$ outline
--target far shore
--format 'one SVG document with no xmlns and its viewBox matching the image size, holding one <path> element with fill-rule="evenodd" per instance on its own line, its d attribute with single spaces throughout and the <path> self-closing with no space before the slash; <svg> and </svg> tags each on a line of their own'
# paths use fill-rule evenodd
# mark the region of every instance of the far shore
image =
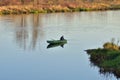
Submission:
<svg viewBox="0 0 120 80">
<path fill-rule="evenodd" d="M 101 3 L 103 2 L 99 3 L 95 2 L 97 3 L 89 3 L 85 2 L 87 3 L 79 3 L 81 4 L 74 3 L 70 3 L 65 5 L 61 4 L 57 4 L 56 6 L 56 4 L 50 5 L 46 4 L 38 5 L 31 5 L 33 4 L 25 5 L 12 5 L 0 6 L 0 15 L 13 14 L 24 14 L 35 13 L 33 14 L 42 13 L 48 13 L 63 12 L 73 12 L 88 11 L 96 11 L 111 10 L 119 10 L 120 8 L 120 2 L 118 3 L 119 2 L 115 3 L 117 2 Z"/>
</svg>

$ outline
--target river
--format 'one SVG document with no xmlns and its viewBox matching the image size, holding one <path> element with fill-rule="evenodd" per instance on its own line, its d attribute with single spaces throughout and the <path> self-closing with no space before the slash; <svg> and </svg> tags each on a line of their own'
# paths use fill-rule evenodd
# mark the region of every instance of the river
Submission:
<svg viewBox="0 0 120 80">
<path fill-rule="evenodd" d="M 109 41 L 113 38 L 114 38 L 119 41 L 120 37 L 120 12 L 119 10 L 117 11 L 99 11 L 85 12 L 65 13 L 61 13 L 39 14 L 34 14 L 12 15 L 1 15 L 0 18 L 0 80 L 117 80 L 117 79 L 114 75 L 109 73 L 107 74 L 103 74 L 99 72 L 99 68 L 96 66 L 92 65 L 92 64 L 89 60 L 89 56 L 87 55 L 85 51 L 86 49 L 101 48 L 103 43 Z M 46 41 L 49 40 L 55 39 L 59 39 L 63 34 L 64 38 L 68 40 L 64 47 L 59 46 L 51 48 L 47 48 L 48 44 Z"/>
</svg>

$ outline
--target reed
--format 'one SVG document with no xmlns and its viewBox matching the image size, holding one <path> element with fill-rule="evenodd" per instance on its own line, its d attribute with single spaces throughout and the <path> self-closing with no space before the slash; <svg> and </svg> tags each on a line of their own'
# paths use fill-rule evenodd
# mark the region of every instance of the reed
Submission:
<svg viewBox="0 0 120 80">
<path fill-rule="evenodd" d="M 120 1 L 103 1 L 105 0 L 96 1 L 96 0 L 92 2 L 82 1 L 83 0 L 78 1 L 76 0 L 73 2 L 69 1 L 69 0 L 65 2 L 65 1 L 62 2 L 58 0 L 59 1 L 54 0 L 54 1 L 52 0 L 50 1 L 46 1 L 46 4 L 45 2 L 41 3 L 34 5 L 36 4 L 30 4 L 32 3 L 21 5 L 22 4 L 16 5 L 17 4 L 12 5 L 8 5 L 0 6 L 0 14 L 22 14 L 33 13 L 37 14 L 38 13 L 46 13 L 61 12 L 68 12 L 83 11 L 87 11 L 102 10 L 113 10 L 120 9 Z"/>
</svg>

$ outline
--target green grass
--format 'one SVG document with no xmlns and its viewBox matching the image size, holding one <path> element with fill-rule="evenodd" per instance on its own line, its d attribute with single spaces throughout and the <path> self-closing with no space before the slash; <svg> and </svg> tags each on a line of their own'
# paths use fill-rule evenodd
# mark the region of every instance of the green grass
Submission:
<svg viewBox="0 0 120 80">
<path fill-rule="evenodd" d="M 111 4 L 110 9 L 116 10 L 114 9 L 120 9 L 120 5 L 112 5 Z"/>
<path fill-rule="evenodd" d="M 103 48 L 103 49 L 98 48 L 100 49 L 92 49 L 86 50 L 87 52 L 90 56 L 90 61 L 96 65 L 96 66 L 100 67 L 100 69 L 104 70 L 105 72 L 108 71 L 106 72 L 111 72 L 117 76 L 118 77 L 120 77 L 120 50 L 116 50 L 106 49 Z"/>
<path fill-rule="evenodd" d="M 101 64 L 100 66 L 106 68 L 111 68 L 116 69 L 120 68 L 120 55 L 118 56 L 115 57 L 115 58 L 108 60 L 104 60 Z M 119 54 L 120 54 L 120 53 L 119 52 Z"/>
<path fill-rule="evenodd" d="M 7 15 L 5 14 L 10 14 L 12 13 L 8 10 L 5 10 L 0 13 Z"/>
<path fill-rule="evenodd" d="M 120 51 L 113 50 L 105 49 L 90 49 L 92 50 L 87 50 L 88 54 L 90 54 L 91 57 L 90 58 L 97 61 L 101 62 L 105 60 L 110 60 L 116 58 L 118 56 L 120 56 Z"/>
</svg>

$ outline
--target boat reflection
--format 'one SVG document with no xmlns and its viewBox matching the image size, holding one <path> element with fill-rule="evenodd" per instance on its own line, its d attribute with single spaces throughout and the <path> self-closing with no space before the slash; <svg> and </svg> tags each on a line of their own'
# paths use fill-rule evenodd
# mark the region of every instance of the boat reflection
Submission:
<svg viewBox="0 0 120 80">
<path fill-rule="evenodd" d="M 68 42 L 64 43 L 60 43 L 54 44 L 50 44 L 47 46 L 47 50 L 49 48 L 52 48 L 60 46 L 63 48 L 64 48 L 64 45 Z"/>
</svg>

